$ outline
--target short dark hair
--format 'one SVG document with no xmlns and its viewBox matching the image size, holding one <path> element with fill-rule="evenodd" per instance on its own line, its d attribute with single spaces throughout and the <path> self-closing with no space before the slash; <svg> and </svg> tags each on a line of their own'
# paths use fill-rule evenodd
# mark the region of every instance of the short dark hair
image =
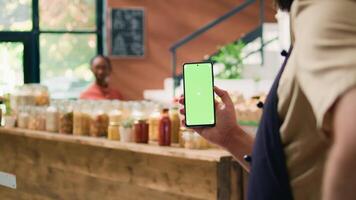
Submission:
<svg viewBox="0 0 356 200">
<path fill-rule="evenodd" d="M 289 12 L 291 8 L 291 6 L 293 2 L 293 0 L 275 0 L 275 2 L 278 7 L 279 8 L 284 11 L 288 11 Z"/>
<path fill-rule="evenodd" d="M 93 63 L 96 58 L 100 58 L 104 59 L 107 64 L 111 70 L 112 68 L 112 67 L 110 59 L 108 57 L 101 54 L 99 54 L 97 55 L 92 58 L 91 57 L 90 63 L 90 67 L 92 67 Z"/>
</svg>

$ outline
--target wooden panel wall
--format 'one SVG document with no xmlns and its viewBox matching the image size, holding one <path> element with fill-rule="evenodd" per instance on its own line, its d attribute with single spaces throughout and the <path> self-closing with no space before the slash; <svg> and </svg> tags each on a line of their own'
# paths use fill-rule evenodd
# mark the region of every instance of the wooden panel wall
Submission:
<svg viewBox="0 0 356 200">
<path fill-rule="evenodd" d="M 130 58 L 124 59 L 112 58 L 114 68 L 111 83 L 114 87 L 121 91 L 126 99 L 141 99 L 143 90 L 146 89 L 159 89 L 163 87 L 163 79 L 171 76 L 171 55 L 168 48 L 175 42 L 194 31 L 205 24 L 222 15 L 239 4 L 244 0 L 108 0 L 108 8 L 133 7 L 145 8 L 146 18 L 146 56 L 141 59 Z M 220 25 L 215 29 L 203 35 L 203 37 L 193 41 L 188 45 L 178 51 L 178 67 L 184 62 L 200 60 L 206 55 L 216 51 L 217 47 L 233 41 L 249 31 L 257 25 L 258 21 L 258 2 L 241 13 Z M 274 21 L 274 16 L 275 12 L 272 5 L 272 0 L 265 0 L 266 22 Z"/>
<path fill-rule="evenodd" d="M 0 186 L 0 195 L 2 200 L 57 199 L 83 199 L 87 200 L 110 199 L 123 199 L 127 200 L 142 199 L 148 200 L 167 199 L 193 200 L 224 199 L 241 199 L 241 174 L 240 169 L 235 170 L 229 162 L 224 162 L 223 168 L 219 168 L 220 163 L 214 162 L 202 161 L 131 152 L 123 150 L 104 148 L 79 144 L 44 140 L 13 135 L 0 134 L 0 171 L 16 174 L 18 188 L 14 190 L 5 188 Z M 222 183 L 219 196 L 217 183 L 226 180 L 232 182 Z"/>
</svg>

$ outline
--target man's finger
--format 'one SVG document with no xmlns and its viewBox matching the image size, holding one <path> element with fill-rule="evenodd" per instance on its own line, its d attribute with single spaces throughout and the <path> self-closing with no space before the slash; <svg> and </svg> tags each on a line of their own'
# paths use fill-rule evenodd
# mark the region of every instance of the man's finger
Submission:
<svg viewBox="0 0 356 200">
<path fill-rule="evenodd" d="M 224 104 L 228 105 L 233 106 L 233 103 L 227 91 L 221 89 L 215 86 L 214 87 L 214 91 L 221 99 Z"/>
</svg>

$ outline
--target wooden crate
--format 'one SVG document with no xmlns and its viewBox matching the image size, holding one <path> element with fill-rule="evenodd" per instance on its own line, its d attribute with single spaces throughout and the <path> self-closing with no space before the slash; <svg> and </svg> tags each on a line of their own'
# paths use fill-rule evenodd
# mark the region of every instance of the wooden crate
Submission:
<svg viewBox="0 0 356 200">
<path fill-rule="evenodd" d="M 83 199 L 88 200 L 93 199 L 97 200 L 106 199 L 145 199 L 149 200 L 174 199 L 186 200 L 191 199 L 235 199 L 243 199 L 243 173 L 241 168 L 226 151 L 216 149 L 202 150 L 191 150 L 174 147 L 161 147 L 154 145 L 115 142 L 104 139 L 17 129 L 0 128 L 0 170 L 17 176 L 17 189 L 15 190 L 0 186 L 0 193 L 1 199 L 19 200 L 24 199 Z"/>
</svg>

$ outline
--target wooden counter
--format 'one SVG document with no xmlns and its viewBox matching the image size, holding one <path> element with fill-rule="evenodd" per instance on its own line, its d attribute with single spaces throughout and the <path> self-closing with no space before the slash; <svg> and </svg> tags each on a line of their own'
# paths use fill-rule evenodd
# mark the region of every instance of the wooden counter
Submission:
<svg viewBox="0 0 356 200">
<path fill-rule="evenodd" d="M 0 199 L 144 199 L 243 199 L 244 184 L 242 168 L 234 161 L 229 153 L 223 150 L 216 149 L 198 150 L 192 150 L 175 147 L 162 147 L 151 144 L 124 143 L 98 138 L 68 135 L 20 129 L 0 128 L 0 170 L 17 176 L 17 189 L 13 190 L 0 186 Z"/>
</svg>

